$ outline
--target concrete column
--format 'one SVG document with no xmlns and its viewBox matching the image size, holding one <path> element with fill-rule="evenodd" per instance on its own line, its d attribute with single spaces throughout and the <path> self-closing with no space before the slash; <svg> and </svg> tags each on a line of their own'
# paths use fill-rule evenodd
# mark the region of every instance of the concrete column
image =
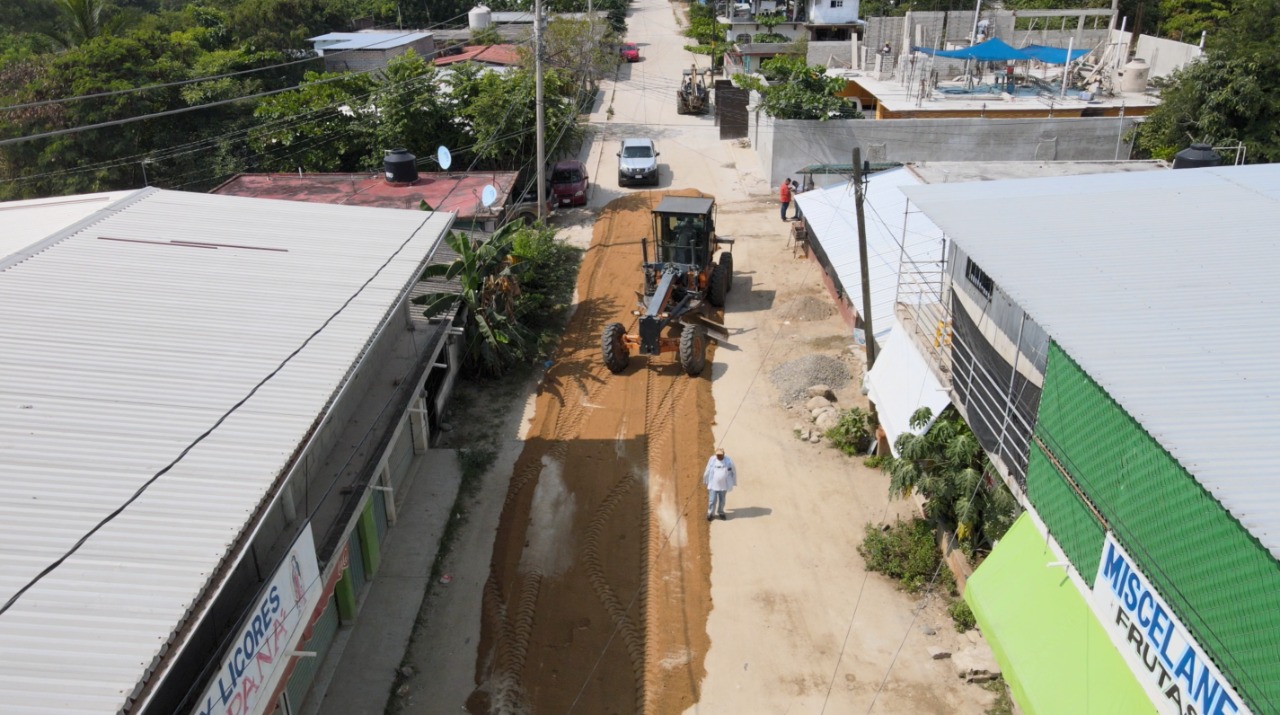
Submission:
<svg viewBox="0 0 1280 715">
<path fill-rule="evenodd" d="M 422 396 L 417 396 L 409 412 L 411 433 L 413 444 L 414 455 L 424 454 L 429 448 L 429 419 L 425 401 Z"/>
</svg>

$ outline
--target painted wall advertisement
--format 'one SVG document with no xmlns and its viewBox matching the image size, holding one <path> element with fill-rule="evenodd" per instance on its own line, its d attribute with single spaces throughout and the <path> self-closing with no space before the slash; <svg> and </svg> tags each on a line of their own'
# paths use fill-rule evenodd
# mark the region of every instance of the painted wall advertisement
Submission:
<svg viewBox="0 0 1280 715">
<path fill-rule="evenodd" d="M 1113 536 L 1108 531 L 1092 593 L 1091 604 L 1109 636 L 1133 671 L 1160 713 L 1171 715 L 1243 715 L 1251 712 L 1188 630 Z"/>
<path fill-rule="evenodd" d="M 291 652 L 296 649 L 322 588 L 311 526 L 308 523 L 265 588 L 250 617 L 241 627 L 213 680 L 193 711 L 197 715 L 258 715 L 275 710 L 275 703 L 270 700 L 281 678 L 287 670 Z"/>
</svg>

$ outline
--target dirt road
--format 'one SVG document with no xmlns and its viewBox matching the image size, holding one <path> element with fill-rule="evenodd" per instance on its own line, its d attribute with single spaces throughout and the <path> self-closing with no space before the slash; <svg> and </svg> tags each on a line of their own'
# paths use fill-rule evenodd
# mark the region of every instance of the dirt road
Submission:
<svg viewBox="0 0 1280 715">
<path fill-rule="evenodd" d="M 586 248 L 577 307 L 557 356 L 520 414 L 520 398 L 486 387 L 448 418 L 456 424 L 452 447 L 497 434 L 500 458 L 468 506 L 469 519 L 446 565 L 452 584 L 432 589 L 407 659 L 416 674 L 405 681 L 392 710 L 404 713 L 473 712 L 592 713 L 982 713 L 991 694 L 958 681 L 947 662 L 930 658 L 926 647 L 954 650 L 974 645 L 953 630 L 938 601 L 921 602 L 866 571 L 856 551 L 864 525 L 911 514 L 911 504 L 886 500 L 887 477 L 825 446 L 802 443 L 791 434 L 799 413 L 782 408 L 769 376 L 776 366 L 811 354 L 837 356 L 850 365 L 851 381 L 837 393 L 841 405 L 865 404 L 847 327 L 832 313 L 811 310 L 830 301 L 814 263 L 792 257 L 775 199 L 749 146 L 719 140 L 712 118 L 676 115 L 674 92 L 680 73 L 694 58 L 682 49 L 674 6 L 665 0 L 635 0 L 630 11 L 628 39 L 639 43 L 645 61 L 624 67 L 617 81 L 607 81 L 591 117 L 595 137 L 581 155 L 593 174 L 589 207 L 557 213 L 567 239 Z M 660 190 L 693 189 L 717 196 L 719 235 L 735 237 L 736 280 L 723 316 L 733 335 L 699 378 L 684 377 L 671 357 L 634 359 L 626 374 L 612 377 L 599 362 L 599 331 L 614 318 L 630 325 L 647 210 L 658 194 L 616 186 L 616 140 L 629 136 L 652 137 L 662 153 Z M 738 464 L 742 482 L 729 498 L 730 521 L 705 523 L 699 473 L 714 444 L 723 444 Z"/>
<path fill-rule="evenodd" d="M 631 314 L 641 255 L 639 238 L 648 230 L 650 205 L 658 196 L 648 193 L 615 200 L 595 223 L 593 242 L 580 271 L 577 306 L 551 366 L 539 387 L 534 417 L 507 493 L 485 589 L 477 691 L 467 704 L 473 712 L 602 713 L 677 712 L 694 703 L 707 643 L 705 628 L 710 585 L 707 523 L 684 520 L 691 501 L 700 497 L 700 464 L 709 452 L 714 411 L 709 380 L 687 377 L 671 356 L 635 360 L 623 375 L 610 375 L 600 360 L 600 331 L 607 322 L 636 323 Z"/>
</svg>

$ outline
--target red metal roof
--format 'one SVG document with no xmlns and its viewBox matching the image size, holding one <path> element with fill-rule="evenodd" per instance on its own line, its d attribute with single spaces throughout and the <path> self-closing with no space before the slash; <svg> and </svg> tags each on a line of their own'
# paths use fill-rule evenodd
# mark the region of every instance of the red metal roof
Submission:
<svg viewBox="0 0 1280 715">
<path fill-rule="evenodd" d="M 463 53 L 441 57 L 437 57 L 434 61 L 437 66 L 441 66 L 470 61 L 485 64 L 508 66 L 516 66 L 520 64 L 520 54 L 517 46 L 509 44 L 496 44 L 494 45 L 479 45 L 465 46 Z"/>
<path fill-rule="evenodd" d="M 411 185 L 392 185 L 380 174 L 324 173 L 300 174 L 240 174 L 214 189 L 211 193 L 262 198 L 386 208 L 419 209 L 419 201 L 425 201 L 433 210 L 453 212 L 462 220 L 497 216 L 506 205 L 517 177 L 516 172 L 453 172 L 449 173 L 419 173 L 419 179 Z M 497 191 L 497 198 L 492 209 L 486 210 L 480 200 L 482 189 L 491 183 Z"/>
</svg>

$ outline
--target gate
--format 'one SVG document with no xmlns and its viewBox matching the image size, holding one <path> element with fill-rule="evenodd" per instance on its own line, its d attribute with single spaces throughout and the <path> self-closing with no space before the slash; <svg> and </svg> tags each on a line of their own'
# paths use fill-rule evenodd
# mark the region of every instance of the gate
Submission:
<svg viewBox="0 0 1280 715">
<path fill-rule="evenodd" d="M 720 139 L 736 139 L 748 137 L 748 112 L 749 90 L 732 86 L 732 82 L 728 80 L 717 80 L 715 90 L 715 103 L 716 119 L 720 129 Z"/>
</svg>

